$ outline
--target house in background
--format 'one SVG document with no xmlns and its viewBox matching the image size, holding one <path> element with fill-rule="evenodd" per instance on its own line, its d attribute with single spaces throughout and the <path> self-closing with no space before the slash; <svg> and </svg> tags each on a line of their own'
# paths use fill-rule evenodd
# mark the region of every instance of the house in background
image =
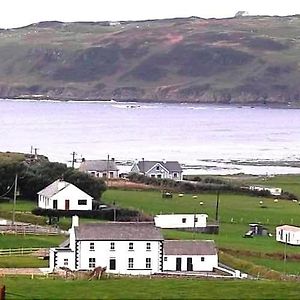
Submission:
<svg viewBox="0 0 300 300">
<path fill-rule="evenodd" d="M 115 273 L 137 275 L 148 275 L 156 273 L 170 272 L 177 271 L 181 272 L 190 271 L 211 271 L 218 266 L 218 257 L 215 245 L 213 241 L 174 241 L 164 240 L 159 228 L 155 227 L 153 223 L 135 222 L 136 223 L 124 222 L 112 222 L 88 224 L 79 225 L 79 220 L 77 216 L 73 216 L 72 223 L 72 227 L 69 231 L 70 235 L 69 240 L 60 247 L 50 249 L 50 269 L 53 270 L 58 267 L 66 267 L 72 270 L 91 270 L 98 266 L 107 267 L 107 273 Z"/>
<path fill-rule="evenodd" d="M 143 174 L 146 176 L 156 178 L 165 178 L 177 180 L 182 180 L 183 176 L 182 173 L 182 169 L 180 165 L 177 161 L 147 161 L 143 160 L 133 164 L 131 171 L 131 173 L 136 173 Z"/>
<path fill-rule="evenodd" d="M 300 245 L 300 228 L 295 226 L 285 225 L 280 226 L 276 227 L 276 241 L 283 242 L 281 243 L 286 243 L 292 245 Z"/>
<path fill-rule="evenodd" d="M 274 187 L 258 186 L 249 186 L 248 188 L 249 190 L 258 191 L 266 191 L 270 193 L 271 195 L 276 196 L 280 196 L 282 193 L 282 189 L 280 188 Z"/>
<path fill-rule="evenodd" d="M 216 247 L 214 241 L 209 240 L 204 241 L 172 240 L 164 240 L 164 254 L 163 271 L 212 271 L 218 267 L 218 256 Z"/>
<path fill-rule="evenodd" d="M 90 174 L 91 175 L 96 177 L 109 178 L 118 178 L 118 169 L 117 167 L 114 159 L 109 160 L 87 160 L 83 159 L 81 165 L 80 163 L 79 171 Z"/>
<path fill-rule="evenodd" d="M 65 181 L 61 180 L 56 180 L 45 188 L 37 193 L 38 195 L 38 207 L 45 209 L 64 210 L 92 210 L 92 202 L 93 198 L 89 195 L 74 185 Z"/>
<path fill-rule="evenodd" d="M 160 214 L 162 215 L 158 215 L 154 216 L 155 226 L 162 228 L 202 228 L 206 227 L 208 215 L 206 214 Z"/>
</svg>

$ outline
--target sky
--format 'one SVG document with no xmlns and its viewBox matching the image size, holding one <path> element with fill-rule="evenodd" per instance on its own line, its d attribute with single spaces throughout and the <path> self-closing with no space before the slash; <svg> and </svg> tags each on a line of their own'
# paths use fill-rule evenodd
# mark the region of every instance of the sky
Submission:
<svg viewBox="0 0 300 300">
<path fill-rule="evenodd" d="M 0 0 L 1 6 L 0 28 L 8 28 L 19 27 L 42 21 L 51 21 L 55 20 L 68 22 L 75 21 L 104 21 L 157 19 L 196 16 L 206 18 L 223 18 L 234 16 L 237 11 L 246 11 L 251 15 L 287 15 L 300 14 L 300 0 L 286 0 L 282 1 L 278 0 L 147 0 L 73 0 Z"/>
</svg>

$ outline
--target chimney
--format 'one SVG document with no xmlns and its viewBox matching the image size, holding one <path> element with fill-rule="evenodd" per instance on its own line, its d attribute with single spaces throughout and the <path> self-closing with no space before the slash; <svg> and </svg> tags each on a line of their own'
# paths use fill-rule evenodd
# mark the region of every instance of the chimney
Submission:
<svg viewBox="0 0 300 300">
<path fill-rule="evenodd" d="M 72 216 L 72 228 L 80 226 L 79 225 L 79 217 L 77 215 L 73 215 L 75 216 Z"/>
</svg>

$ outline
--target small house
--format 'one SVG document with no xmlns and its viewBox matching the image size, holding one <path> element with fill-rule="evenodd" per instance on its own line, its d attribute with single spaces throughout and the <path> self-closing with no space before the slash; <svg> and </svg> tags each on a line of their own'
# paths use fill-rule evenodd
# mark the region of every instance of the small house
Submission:
<svg viewBox="0 0 300 300">
<path fill-rule="evenodd" d="M 162 214 L 154 216 L 155 226 L 162 228 L 203 228 L 207 226 L 207 221 L 208 215 L 206 214 Z"/>
<path fill-rule="evenodd" d="M 45 188 L 37 193 L 38 195 L 38 207 L 45 209 L 64 210 L 92 210 L 92 202 L 93 198 L 85 192 L 80 189 L 74 185 L 65 181 L 61 180 L 56 180 Z"/>
<path fill-rule="evenodd" d="M 213 271 L 214 268 L 218 267 L 218 256 L 216 247 L 214 241 L 206 241 L 170 240 L 164 240 L 164 271 Z"/>
<path fill-rule="evenodd" d="M 249 190 L 258 191 L 262 192 L 265 191 L 269 192 L 271 195 L 276 196 L 280 196 L 282 193 L 282 189 L 280 188 L 274 187 L 258 186 L 248 186 Z"/>
<path fill-rule="evenodd" d="M 79 171 L 90 174 L 91 175 L 95 177 L 108 178 L 118 178 L 118 169 L 117 167 L 114 159 L 108 160 L 87 160 L 83 159 L 82 163 L 80 164 Z"/>
<path fill-rule="evenodd" d="M 300 245 L 300 228 L 295 226 L 285 225 L 280 226 L 276 227 L 276 241 L 283 242 L 281 243 L 286 243 L 292 245 Z"/>
<path fill-rule="evenodd" d="M 170 179 L 177 180 L 183 180 L 182 169 L 180 165 L 177 161 L 147 161 L 143 160 L 136 163 L 134 163 L 133 168 L 132 166 L 131 173 L 145 174 L 143 175 L 154 178 Z"/>
</svg>

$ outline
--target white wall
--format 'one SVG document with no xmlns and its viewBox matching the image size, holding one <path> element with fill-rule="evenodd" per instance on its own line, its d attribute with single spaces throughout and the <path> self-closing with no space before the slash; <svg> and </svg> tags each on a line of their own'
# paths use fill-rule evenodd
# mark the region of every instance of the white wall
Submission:
<svg viewBox="0 0 300 300">
<path fill-rule="evenodd" d="M 208 216 L 205 214 L 170 214 L 168 215 L 159 215 L 155 216 L 154 220 L 155 222 L 155 226 L 162 228 L 185 228 L 202 227 L 206 227 L 206 221 Z M 194 222 L 194 217 L 198 218 L 196 222 Z M 187 220 L 184 224 L 183 219 Z"/>
<path fill-rule="evenodd" d="M 293 245 L 300 245 L 300 231 L 294 231 L 282 228 L 283 227 L 277 227 L 276 230 L 276 241 L 277 241 Z"/>
<path fill-rule="evenodd" d="M 181 270 L 183 271 L 187 271 L 187 258 L 190 257 L 192 258 L 193 270 L 194 271 L 212 271 L 214 267 L 218 267 L 218 256 L 216 255 L 168 255 L 164 255 L 163 268 L 164 271 L 175 271 L 176 269 L 176 259 L 177 257 L 181 257 L 182 261 Z M 203 257 L 205 261 L 201 261 L 201 257 Z"/>
<path fill-rule="evenodd" d="M 101 177 L 107 178 L 107 173 L 107 171 L 100 172 L 98 171 L 88 171 L 89 174 L 95 177 L 98 177 L 103 178 Z M 118 178 L 118 171 L 109 171 L 108 173 L 108 177 L 111 178 Z M 102 175 L 106 175 L 106 176 L 104 176 Z"/>
<path fill-rule="evenodd" d="M 159 264 L 160 260 L 159 247 L 160 242 L 156 241 L 80 241 L 79 246 L 80 260 L 79 269 L 89 269 L 89 258 L 96 258 L 96 266 L 107 267 L 107 272 L 124 274 L 143 275 L 159 272 Z M 116 258 L 116 270 L 109 270 L 109 264 L 110 258 Z M 134 258 L 134 264 L 133 269 L 128 269 L 128 258 Z M 146 258 L 151 258 L 151 269 L 146 269 Z M 95 247 L 94 251 L 90 251 L 90 242 L 94 242 Z M 150 242 L 151 246 L 151 250 L 146 250 L 146 242 Z M 111 242 L 115 242 L 115 250 L 110 250 Z M 129 250 L 129 242 L 133 242 L 133 250 Z"/>
<path fill-rule="evenodd" d="M 57 250 L 54 248 L 50 248 L 49 256 L 50 254 L 49 261 L 49 265 L 50 269 L 54 270 L 54 267 L 66 267 L 72 270 L 76 269 L 75 268 L 75 253 L 74 251 L 66 250 Z M 64 261 L 66 259 L 68 260 L 68 264 L 65 264 Z M 55 254 L 56 256 L 56 266 L 55 263 Z"/>
</svg>

